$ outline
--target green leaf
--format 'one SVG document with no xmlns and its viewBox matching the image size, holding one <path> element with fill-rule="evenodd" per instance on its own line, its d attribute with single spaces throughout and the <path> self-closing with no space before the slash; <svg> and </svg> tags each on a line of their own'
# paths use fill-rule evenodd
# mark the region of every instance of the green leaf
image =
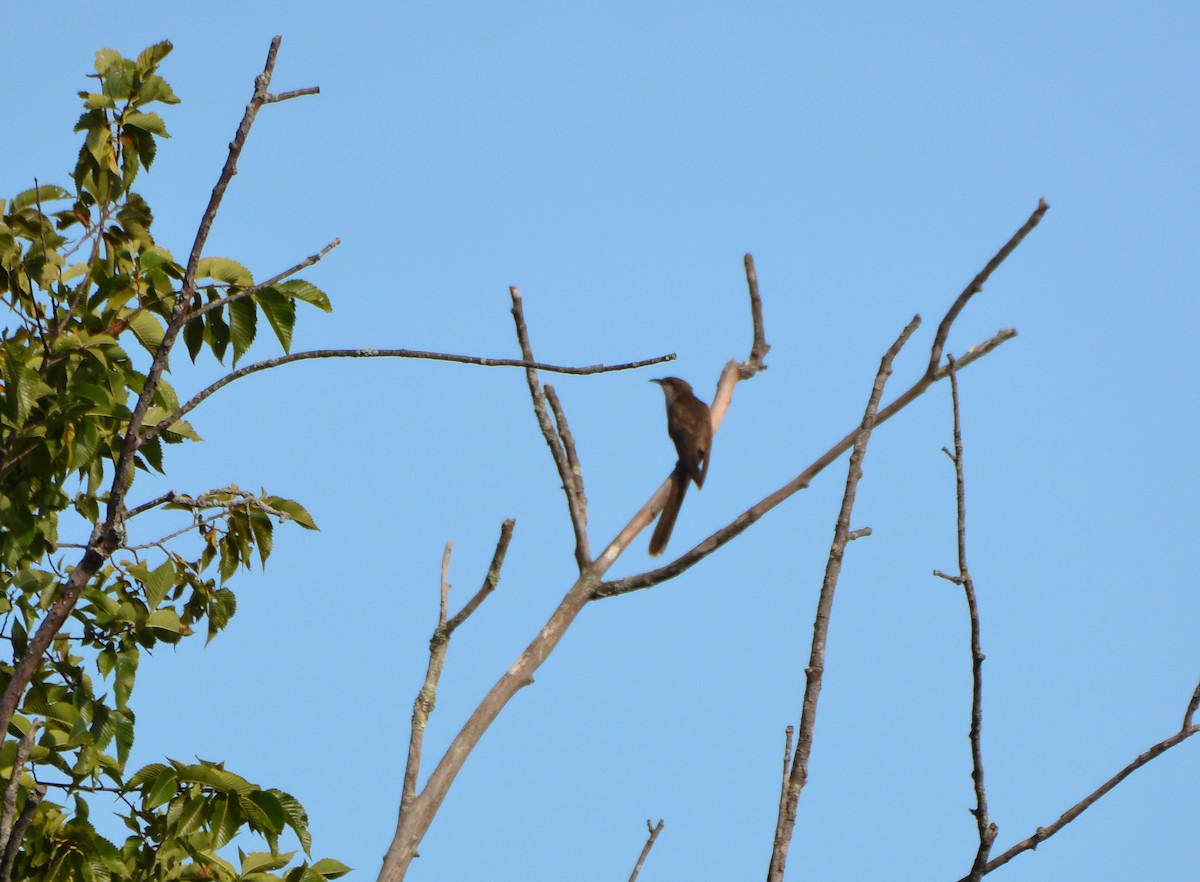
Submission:
<svg viewBox="0 0 1200 882">
<path fill-rule="evenodd" d="M 192 633 L 192 629 L 182 623 L 176 610 L 170 607 L 166 607 L 152 612 L 147 619 L 148 627 L 167 634 L 185 636 Z"/>
<path fill-rule="evenodd" d="M 272 287 L 268 287 L 257 292 L 254 296 L 262 309 L 267 320 L 280 342 L 285 353 L 290 352 L 292 338 L 296 315 L 294 300 L 288 298 Z"/>
<path fill-rule="evenodd" d="M 277 496 L 269 496 L 263 501 L 274 510 L 287 515 L 289 519 L 294 521 L 305 529 L 317 530 L 318 528 L 305 508 L 297 502 Z"/>
<path fill-rule="evenodd" d="M 208 633 L 206 644 L 210 642 L 215 637 L 217 633 L 225 627 L 236 612 L 236 596 L 230 589 L 222 587 L 213 592 L 208 609 Z"/>
<path fill-rule="evenodd" d="M 124 115 L 122 120 L 124 125 L 137 128 L 149 133 L 162 137 L 169 137 L 164 121 L 157 113 L 133 111 Z"/>
<path fill-rule="evenodd" d="M 256 508 L 249 513 L 250 523 L 256 545 L 259 553 L 260 563 L 263 567 L 273 548 L 273 523 L 268 515 Z"/>
<path fill-rule="evenodd" d="M 139 655 L 136 649 L 126 649 L 118 653 L 116 665 L 116 676 L 114 682 L 114 690 L 118 708 L 124 710 L 135 683 L 139 659 Z"/>
<path fill-rule="evenodd" d="M 168 767 L 161 769 L 152 782 L 143 791 L 143 808 L 148 810 L 167 803 L 176 795 L 178 788 L 178 781 L 174 770 Z"/>
<path fill-rule="evenodd" d="M 203 318 L 190 320 L 184 327 L 183 334 L 186 347 L 189 355 L 193 363 L 194 363 L 203 345 L 205 324 Z"/>
<path fill-rule="evenodd" d="M 277 286 L 286 296 L 307 302 L 326 312 L 330 312 L 332 308 L 327 295 L 319 288 L 304 280 L 295 279 L 284 282 Z"/>
<path fill-rule="evenodd" d="M 260 871 L 270 871 L 282 869 L 289 863 L 295 852 L 290 852 L 273 855 L 268 852 L 258 852 L 242 853 L 239 848 L 239 856 L 241 863 L 241 872 L 244 879 L 248 874 Z M 275 878 L 267 876 L 264 878 Z"/>
<path fill-rule="evenodd" d="M 173 561 L 169 558 L 153 571 L 148 573 L 142 583 L 146 593 L 147 606 L 151 610 L 157 610 L 169 591 L 175 586 L 177 577 L 176 571 Z"/>
<path fill-rule="evenodd" d="M 198 262 L 197 273 L 197 279 L 211 278 L 215 281 L 240 287 L 249 287 L 253 285 L 253 278 L 249 270 L 241 264 L 228 258 L 216 257 L 205 257 Z"/>
<path fill-rule="evenodd" d="M 326 879 L 335 879 L 350 872 L 353 869 L 334 859 L 328 858 L 324 858 L 312 864 L 310 869 L 318 873 Z"/>
<path fill-rule="evenodd" d="M 248 349 L 255 339 L 257 311 L 254 303 L 249 297 L 229 303 L 230 325 L 230 336 L 233 347 L 233 364 L 236 368 L 238 360 Z"/>
<path fill-rule="evenodd" d="M 139 72 L 145 74 L 153 71 L 157 66 L 173 49 L 173 44 L 169 41 L 165 40 L 148 47 L 140 52 L 135 62 Z"/>
<path fill-rule="evenodd" d="M 72 198 L 70 192 L 59 186 L 48 184 L 44 184 L 23 191 L 13 198 L 10 213 L 15 214 L 26 208 L 36 206 L 39 201 L 43 203 Z"/>
<path fill-rule="evenodd" d="M 212 833 L 212 848 L 218 849 L 229 843 L 233 839 L 242 823 L 242 819 L 237 794 L 230 793 L 220 799 L 216 800 L 210 824 L 210 829 Z"/>
<path fill-rule="evenodd" d="M 143 309 L 138 309 L 127 317 L 128 327 L 133 332 L 139 343 L 151 354 L 155 354 L 164 336 L 164 329 L 158 318 L 148 311 Z"/>
<path fill-rule="evenodd" d="M 138 449 L 138 452 L 154 470 L 161 474 L 165 474 L 163 467 L 163 456 L 161 444 L 159 438 L 153 438 L 142 442 Z"/>
<path fill-rule="evenodd" d="M 279 799 L 269 791 L 259 790 L 249 794 L 247 798 L 257 809 L 256 816 L 262 827 L 274 833 L 279 833 L 283 832 L 287 818 Z"/>
</svg>

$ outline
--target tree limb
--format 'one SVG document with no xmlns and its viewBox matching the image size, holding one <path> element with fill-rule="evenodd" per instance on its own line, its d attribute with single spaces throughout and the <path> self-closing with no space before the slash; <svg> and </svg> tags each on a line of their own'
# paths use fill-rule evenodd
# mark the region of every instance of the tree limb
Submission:
<svg viewBox="0 0 1200 882">
<path fill-rule="evenodd" d="M 849 463 L 845 489 L 835 529 L 813 625 L 813 634 L 809 663 L 805 671 L 806 683 L 794 756 L 787 780 L 786 794 L 781 801 L 767 878 L 768 882 L 783 882 L 785 866 L 795 823 L 798 798 L 807 781 L 807 768 L 812 746 L 818 700 L 822 683 L 828 630 L 836 587 L 850 531 L 850 519 L 869 439 L 875 426 L 879 403 L 895 357 L 920 324 L 920 316 L 915 316 L 883 356 L 855 440 Z"/>
<path fill-rule="evenodd" d="M 662 830 L 665 823 L 661 818 L 656 826 L 652 826 L 649 820 L 646 822 L 649 833 L 648 839 L 644 845 L 629 879 L 629 882 L 635 882 L 649 853 Z"/>
<path fill-rule="evenodd" d="M 556 433 L 549 416 L 546 400 L 547 396 L 543 391 L 535 368 L 527 366 L 525 370 L 529 390 L 538 424 L 558 472 L 567 501 L 570 520 L 575 536 L 575 555 L 577 564 L 581 573 L 592 563 L 587 533 L 586 502 L 581 498 L 580 483 L 575 477 L 560 435 L 565 419 L 560 423 L 560 433 Z M 527 365 L 535 362 L 524 315 L 521 295 L 517 286 L 509 286 L 512 303 L 512 313 L 523 360 Z"/>
</svg>

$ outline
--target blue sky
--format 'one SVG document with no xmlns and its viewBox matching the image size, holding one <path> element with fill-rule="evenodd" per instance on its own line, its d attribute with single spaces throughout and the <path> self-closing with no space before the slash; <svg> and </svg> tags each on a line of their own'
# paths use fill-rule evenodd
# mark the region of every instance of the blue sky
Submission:
<svg viewBox="0 0 1200 882">
<path fill-rule="evenodd" d="M 1198 673 L 1194 381 L 1200 223 L 1196 117 L 1200 20 L 1191 4 L 541 4 L 319 4 L 302 1 L 145 8 L 136 17 L 28 3 L 7 12 L 11 129 L 0 152 L 4 194 L 70 177 L 78 91 L 99 47 L 131 53 L 165 37 L 177 46 L 162 71 L 184 103 L 164 112 L 172 136 L 143 184 L 161 244 L 184 255 L 272 35 L 284 34 L 275 89 L 319 85 L 323 93 L 263 110 L 210 240 L 210 253 L 239 259 L 264 279 L 340 236 L 343 244 L 306 276 L 330 293 L 334 314 L 302 313 L 294 348 L 403 347 L 514 357 L 507 285 L 520 285 L 537 356 L 577 365 L 678 353 L 670 368 L 708 398 L 724 361 L 747 356 L 750 338 L 741 254 L 755 254 L 766 309 L 770 369 L 736 391 L 703 492 L 690 492 L 668 553 L 683 551 L 797 473 L 859 420 L 881 354 L 915 312 L 926 322 L 896 364 L 893 393 L 919 375 L 936 323 L 959 291 L 1044 197 L 1051 212 L 958 320 L 947 350 L 955 354 L 1009 326 L 1021 335 L 962 374 L 970 564 L 978 586 L 986 661 L 984 749 L 998 852 L 1047 824 L 1140 752 L 1177 729 Z M 394 826 L 411 703 L 424 670 L 443 542 L 454 539 L 452 606 L 479 586 L 503 518 L 518 520 L 500 589 L 454 637 L 426 749 L 432 760 L 549 614 L 572 579 L 571 528 L 519 371 L 383 360 L 297 364 L 233 384 L 192 415 L 205 444 L 169 450 L 169 482 L 139 479 L 130 500 L 233 483 L 301 499 L 323 531 L 281 530 L 266 571 L 238 577 L 239 615 L 215 644 L 160 651 L 139 672 L 137 762 L 198 755 L 296 795 L 310 811 L 316 854 L 338 857 L 372 879 Z M 667 823 L 640 879 L 761 879 L 769 856 L 784 726 L 797 722 L 813 612 L 845 474 L 844 459 L 750 531 L 671 584 L 589 607 L 536 679 L 507 708 L 458 777 L 409 879 L 625 879 L 653 818 Z M 836 601 L 812 761 L 788 868 L 797 879 L 958 879 L 972 857 L 967 614 L 961 592 L 929 573 L 955 567 L 949 390 L 941 384 L 873 437 L 853 522 L 875 532 L 849 549 Z M 1200 863 L 1196 746 L 1189 742 L 1140 771 L 1060 835 L 993 875 L 1026 880 L 1182 878 Z M 585 469 L 594 549 L 609 542 L 674 463 L 654 370 L 552 381 L 564 400 Z M 173 383 L 184 394 L 223 372 L 177 362 Z M 611 575 L 647 568 L 643 536 Z M 250 358 L 278 351 L 264 331 Z"/>
</svg>

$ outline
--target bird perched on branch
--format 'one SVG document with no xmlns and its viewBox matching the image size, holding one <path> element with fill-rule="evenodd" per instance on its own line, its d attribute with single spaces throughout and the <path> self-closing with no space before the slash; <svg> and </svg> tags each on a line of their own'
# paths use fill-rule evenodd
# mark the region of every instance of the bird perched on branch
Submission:
<svg viewBox="0 0 1200 882">
<path fill-rule="evenodd" d="M 690 384 L 680 378 L 669 377 L 650 381 L 660 385 L 665 395 L 667 413 L 668 433 L 674 443 L 679 458 L 671 477 L 671 488 L 650 542 L 649 553 L 655 557 L 663 552 L 671 534 L 690 480 L 699 488 L 703 486 L 709 462 L 712 438 L 712 425 L 709 407 L 694 395 Z"/>
</svg>

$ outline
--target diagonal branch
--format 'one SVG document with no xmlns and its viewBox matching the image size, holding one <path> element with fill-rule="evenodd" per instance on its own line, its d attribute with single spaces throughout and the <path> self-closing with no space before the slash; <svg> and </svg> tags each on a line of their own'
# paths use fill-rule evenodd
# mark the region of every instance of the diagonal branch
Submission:
<svg viewBox="0 0 1200 882">
<path fill-rule="evenodd" d="M 575 558 L 581 574 L 591 563 L 589 544 L 586 528 L 586 503 L 580 492 L 580 485 L 575 478 L 561 439 L 551 423 L 546 400 L 547 396 L 543 391 L 535 368 L 527 366 L 525 372 L 538 424 L 549 449 L 559 475 L 567 501 L 570 519 L 575 536 Z M 523 360 L 528 366 L 535 362 L 524 315 L 521 295 L 517 286 L 510 286 L 509 290 L 513 305 L 512 312 Z M 565 419 L 560 425 L 565 425 Z"/>
<path fill-rule="evenodd" d="M 553 386 L 547 385 L 543 388 L 555 420 L 555 427 L 564 449 L 571 478 L 573 479 L 576 498 L 583 527 L 587 527 L 587 499 L 584 487 L 582 467 L 578 457 L 576 446 L 566 418 L 564 410 Z M 586 542 L 586 532 L 582 538 Z"/>
<path fill-rule="evenodd" d="M 652 825 L 648 819 L 646 822 L 649 834 L 629 879 L 629 882 L 635 882 L 649 853 L 653 846 L 664 825 L 664 821 L 661 818 L 657 825 Z"/>
<path fill-rule="evenodd" d="M 1023 852 L 1036 849 L 1038 845 L 1056 834 L 1134 772 L 1162 754 L 1200 732 L 1200 725 L 1188 725 L 1173 735 L 1157 743 L 1138 756 L 1098 788 L 1065 812 L 1053 823 L 1046 827 L 1040 827 L 1030 836 L 989 861 L 984 870 L 984 874 L 991 873 Z M 962 878 L 959 882 L 969 882 L 970 876 Z M 1200 695 L 1200 683 L 1196 692 Z M 1194 710 L 1193 705 L 1189 703 L 1189 709 Z"/>
<path fill-rule="evenodd" d="M 937 330 L 931 350 L 927 373 L 931 374 L 938 369 L 943 349 L 954 321 L 970 299 L 981 290 L 989 277 L 1039 223 L 1050 206 L 1043 199 L 1039 199 L 1038 206 L 1026 221 L 988 262 L 960 294 L 947 312 Z"/>
<path fill-rule="evenodd" d="M 920 316 L 915 316 L 883 356 L 855 440 L 849 463 L 845 489 L 835 529 L 813 625 L 813 635 L 809 663 L 805 671 L 806 683 L 794 756 L 787 781 L 786 796 L 781 801 L 767 878 L 769 882 L 782 882 L 796 817 L 798 798 L 807 781 L 807 767 L 812 747 L 818 701 L 822 683 L 828 630 L 836 587 L 850 531 L 850 518 L 870 436 L 875 426 L 879 403 L 895 357 L 920 324 Z"/>
<path fill-rule="evenodd" d="M 340 244 L 340 238 L 336 238 L 321 249 L 298 263 L 265 281 L 209 303 L 187 313 L 183 320 L 185 324 L 210 312 L 251 296 L 288 278 L 308 267 L 317 263 L 333 249 Z M 303 90 L 296 90 L 297 93 L 312 94 Z"/>
</svg>

